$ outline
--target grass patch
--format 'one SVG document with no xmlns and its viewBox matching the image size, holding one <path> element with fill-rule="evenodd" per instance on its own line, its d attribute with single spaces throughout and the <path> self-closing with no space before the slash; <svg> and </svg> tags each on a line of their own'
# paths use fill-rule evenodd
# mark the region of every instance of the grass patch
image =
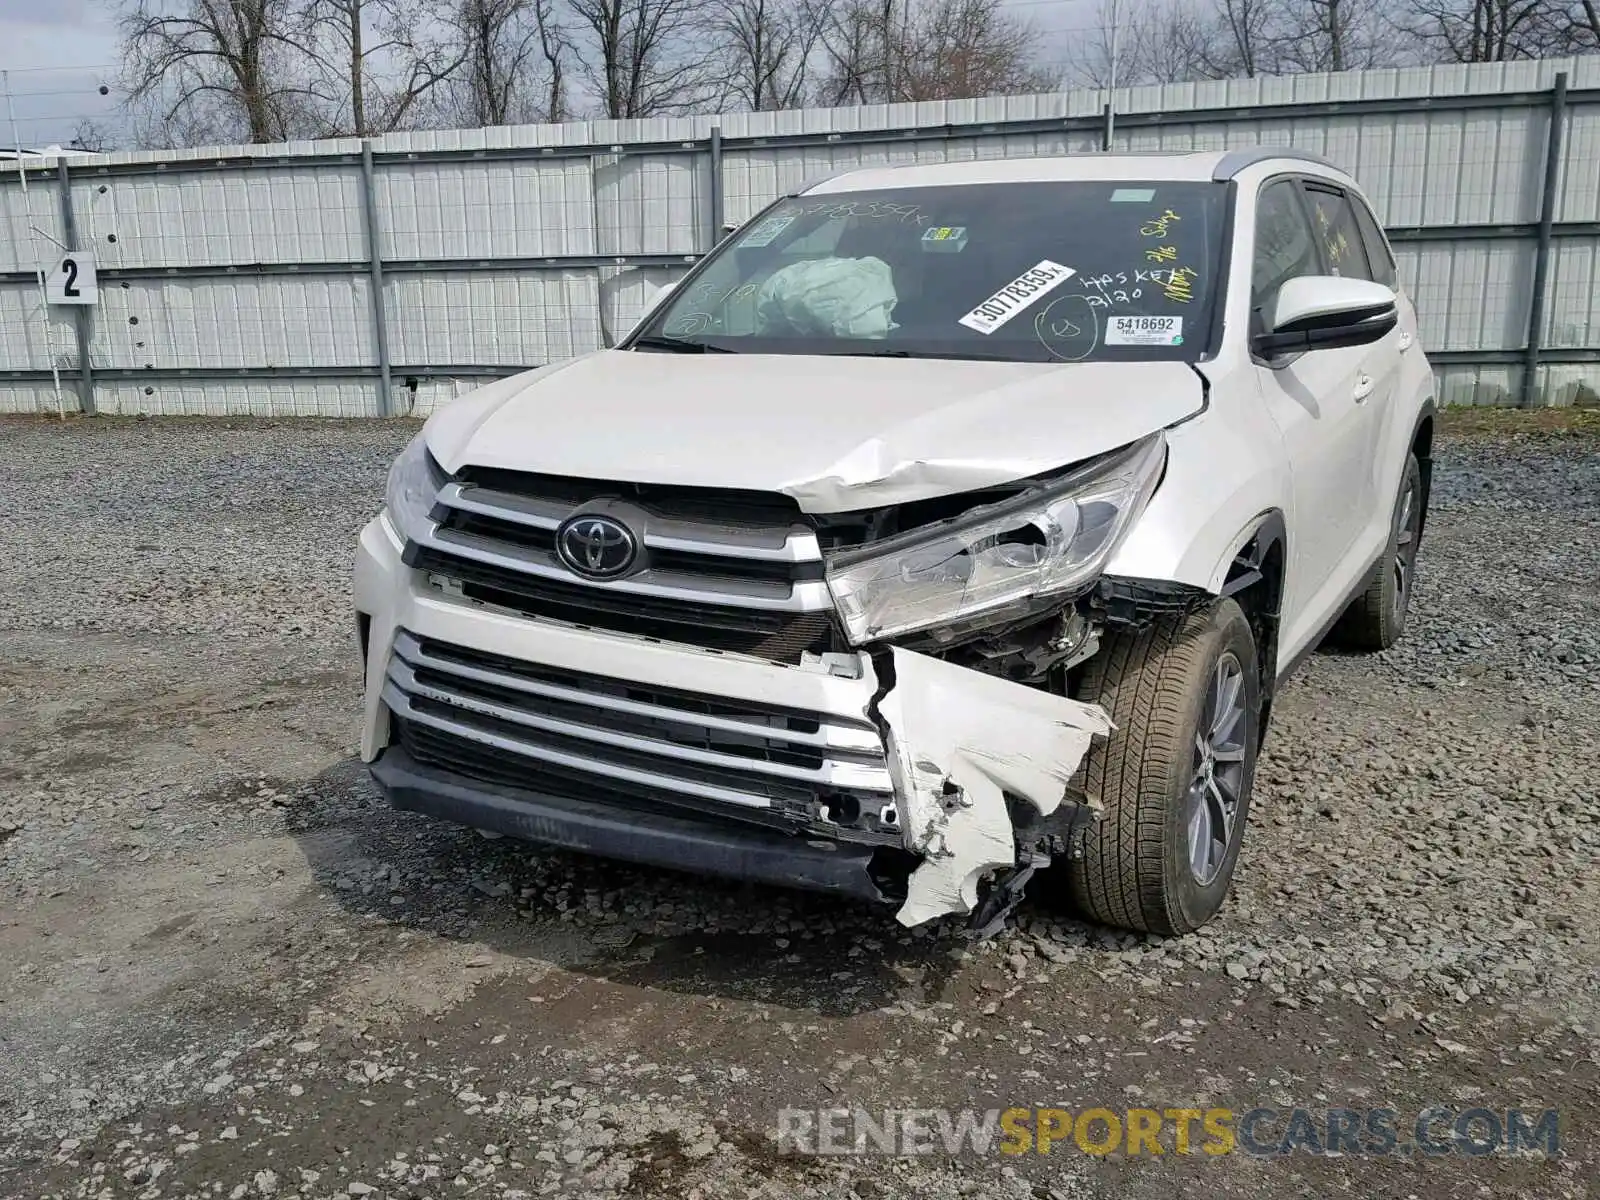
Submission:
<svg viewBox="0 0 1600 1200">
<path fill-rule="evenodd" d="M 1447 436 L 1463 438 L 1513 438 L 1522 437 L 1543 439 L 1600 437 L 1600 408 L 1554 407 L 1523 409 L 1477 406 L 1458 406 L 1441 409 L 1438 426 L 1439 432 Z"/>
</svg>

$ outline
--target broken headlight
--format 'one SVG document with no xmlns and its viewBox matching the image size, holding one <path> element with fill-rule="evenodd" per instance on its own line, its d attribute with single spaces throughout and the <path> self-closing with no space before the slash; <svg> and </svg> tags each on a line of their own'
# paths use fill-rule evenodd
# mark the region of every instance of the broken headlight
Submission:
<svg viewBox="0 0 1600 1200">
<path fill-rule="evenodd" d="M 1122 451 L 1018 497 L 971 511 L 957 518 L 885 540 L 831 559 L 826 580 L 851 643 L 858 645 L 935 626 L 966 622 L 976 616 L 998 621 L 1039 611 L 1039 599 L 1077 590 L 1098 576 L 1120 539 L 1153 492 L 1165 462 L 1165 436 L 1158 432 Z"/>
<path fill-rule="evenodd" d="M 418 434 L 392 464 L 388 477 L 386 495 L 386 509 L 391 523 L 403 539 L 409 540 L 424 530 L 438 492 L 444 481 L 443 473 L 431 457 L 422 434 Z"/>
</svg>

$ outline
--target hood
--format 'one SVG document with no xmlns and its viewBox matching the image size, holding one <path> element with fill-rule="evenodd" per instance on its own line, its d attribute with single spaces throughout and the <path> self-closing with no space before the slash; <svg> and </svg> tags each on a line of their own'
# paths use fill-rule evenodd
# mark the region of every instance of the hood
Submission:
<svg viewBox="0 0 1600 1200">
<path fill-rule="evenodd" d="M 1201 377 L 1189 366 L 1178 362 L 1052 364 L 772 355 L 690 355 L 610 350 L 500 380 L 447 405 L 428 422 L 426 438 L 434 457 L 451 473 L 468 464 L 585 478 L 779 492 L 792 496 L 807 512 L 839 512 L 951 494 L 1034 475 L 1120 447 L 1199 411 L 1205 402 Z"/>
</svg>

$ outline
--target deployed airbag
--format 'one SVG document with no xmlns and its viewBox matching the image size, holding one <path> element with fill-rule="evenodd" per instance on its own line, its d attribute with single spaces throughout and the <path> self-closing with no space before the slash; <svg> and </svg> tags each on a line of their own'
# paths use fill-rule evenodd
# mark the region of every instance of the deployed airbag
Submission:
<svg viewBox="0 0 1600 1200">
<path fill-rule="evenodd" d="M 889 266 L 881 258 L 833 258 L 796 262 L 775 272 L 761 286 L 757 300 L 757 322 L 761 332 L 790 332 L 801 335 L 859 338 L 883 338 L 894 325 L 890 317 L 897 301 Z"/>
</svg>

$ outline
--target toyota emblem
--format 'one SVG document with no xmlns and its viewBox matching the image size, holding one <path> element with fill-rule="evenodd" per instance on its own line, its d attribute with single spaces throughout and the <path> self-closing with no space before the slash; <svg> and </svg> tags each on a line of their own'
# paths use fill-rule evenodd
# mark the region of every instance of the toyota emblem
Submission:
<svg viewBox="0 0 1600 1200">
<path fill-rule="evenodd" d="M 623 574 L 634 564 L 638 551 L 637 541 L 633 533 L 619 521 L 605 516 L 580 514 L 565 521 L 556 532 L 556 548 L 560 559 L 577 574 L 596 579 L 614 578 Z"/>
</svg>

